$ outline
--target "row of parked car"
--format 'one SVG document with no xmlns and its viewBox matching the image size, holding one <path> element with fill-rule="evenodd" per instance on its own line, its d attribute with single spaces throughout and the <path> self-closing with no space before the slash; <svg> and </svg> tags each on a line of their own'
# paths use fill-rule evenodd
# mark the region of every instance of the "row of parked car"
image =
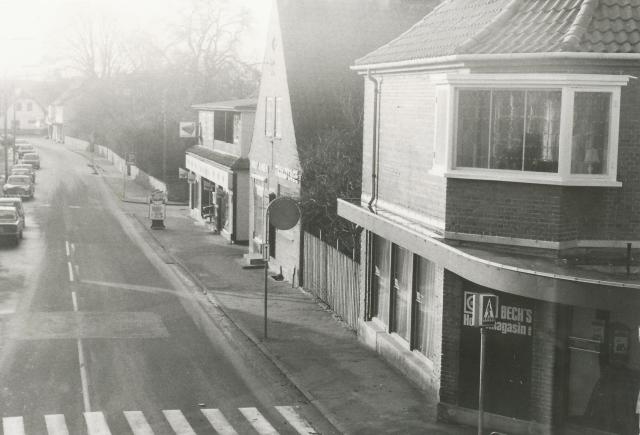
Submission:
<svg viewBox="0 0 640 435">
<path fill-rule="evenodd" d="M 23 205 L 23 198 L 33 199 L 35 192 L 36 170 L 40 169 L 40 159 L 38 154 L 33 146 L 24 140 L 16 139 L 15 155 L 17 159 L 15 163 L 11 166 L 11 171 L 2 188 L 3 197 L 0 197 L 0 237 L 3 239 L 8 239 L 12 241 L 17 245 L 22 238 L 25 225 L 25 215 Z"/>
</svg>

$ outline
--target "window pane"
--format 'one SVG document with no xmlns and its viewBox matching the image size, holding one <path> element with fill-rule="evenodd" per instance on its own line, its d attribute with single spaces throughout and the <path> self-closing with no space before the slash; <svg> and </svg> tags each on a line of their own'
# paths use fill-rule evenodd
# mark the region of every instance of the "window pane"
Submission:
<svg viewBox="0 0 640 435">
<path fill-rule="evenodd" d="M 410 337 L 410 318 L 411 282 L 412 264 L 413 254 L 405 249 L 394 245 L 395 259 L 394 263 L 393 302 L 393 321 L 392 330 L 400 336 L 408 341 Z"/>
<path fill-rule="evenodd" d="M 456 165 L 460 167 L 477 167 L 488 168 L 489 117 L 490 113 L 490 91 L 486 90 L 480 90 L 466 91 L 459 91 L 457 146 L 457 156 Z"/>
<path fill-rule="evenodd" d="M 501 90 L 492 92 L 492 124 L 491 147 L 492 149 L 490 167 L 497 169 L 522 170 L 523 137 L 524 123 L 524 91 Z"/>
<path fill-rule="evenodd" d="M 391 259 L 391 243 L 385 239 L 374 235 L 373 258 L 373 265 L 372 294 L 371 296 L 374 302 L 372 315 L 378 318 L 388 325 L 389 317 L 389 302 Z"/>
<path fill-rule="evenodd" d="M 558 152 L 560 123 L 561 91 L 527 91 L 527 103 L 524 170 L 542 172 L 558 172 Z"/>
<path fill-rule="evenodd" d="M 414 341 L 414 347 L 429 358 L 437 358 L 436 351 L 436 345 L 438 338 L 438 329 L 436 324 L 437 318 L 434 314 L 438 308 L 436 293 L 436 283 L 435 264 L 419 256 L 416 262 L 415 282 L 416 290 L 416 302 L 415 315 L 416 335 Z"/>
<path fill-rule="evenodd" d="M 572 157 L 571 172 L 581 174 L 605 174 L 607 167 L 608 144 L 609 134 L 610 93 L 598 92 L 576 92 L 574 102 L 573 134 L 572 139 Z"/>
</svg>

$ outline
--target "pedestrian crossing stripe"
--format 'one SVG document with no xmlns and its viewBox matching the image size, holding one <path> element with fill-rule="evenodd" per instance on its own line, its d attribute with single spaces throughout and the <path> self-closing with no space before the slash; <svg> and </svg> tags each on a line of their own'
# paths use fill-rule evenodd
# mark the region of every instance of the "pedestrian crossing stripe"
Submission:
<svg viewBox="0 0 640 435">
<path fill-rule="evenodd" d="M 294 406 L 275 406 L 276 409 L 293 429 L 300 435 L 311 435 L 319 433 L 299 414 Z M 258 409 L 253 407 L 237 408 L 258 434 L 263 435 L 278 435 L 277 431 Z M 219 435 L 238 435 L 238 433 L 219 409 L 200 409 L 203 415 Z M 184 415 L 179 409 L 161 411 L 176 435 L 197 435 Z M 87 429 L 88 435 L 112 435 L 103 412 L 84 412 L 84 419 Z M 134 435 L 154 435 L 153 430 L 141 411 L 123 411 L 124 416 Z M 69 435 L 69 431 L 63 414 L 50 414 L 44 416 L 47 435 Z M 23 416 L 2 417 L 3 435 L 26 435 Z"/>
</svg>

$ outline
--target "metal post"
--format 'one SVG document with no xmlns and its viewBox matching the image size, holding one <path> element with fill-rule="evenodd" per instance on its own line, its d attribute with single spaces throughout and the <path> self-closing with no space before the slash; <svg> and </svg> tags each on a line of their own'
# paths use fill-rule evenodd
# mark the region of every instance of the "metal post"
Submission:
<svg viewBox="0 0 640 435">
<path fill-rule="evenodd" d="M 265 225 L 264 240 L 267 242 L 263 244 L 263 257 L 265 258 L 264 265 L 264 339 L 266 340 L 268 336 L 267 333 L 267 310 L 268 288 L 268 279 L 269 257 L 268 229 L 269 212 L 269 204 L 265 211 Z"/>
<path fill-rule="evenodd" d="M 126 164 L 125 162 L 125 167 L 123 171 L 123 183 L 122 200 L 124 201 L 126 197 L 126 179 L 127 173 Z"/>
<path fill-rule="evenodd" d="M 478 399 L 479 397 L 478 408 L 478 435 L 482 435 L 483 431 L 484 417 L 484 374 L 485 356 L 486 334 L 484 327 L 480 327 L 480 348 L 479 381 L 479 392 Z"/>
<path fill-rule="evenodd" d="M 8 131 L 7 121 L 8 115 L 8 100 L 6 86 L 3 91 L 3 95 L 4 129 L 3 145 L 4 151 L 4 162 L 5 182 L 7 181 L 8 175 L 8 137 L 7 139 Z"/>
<path fill-rule="evenodd" d="M 162 98 L 162 112 L 163 134 L 162 159 L 162 181 L 167 184 L 167 112 L 166 114 L 167 99 L 166 88 L 164 88 Z"/>
</svg>

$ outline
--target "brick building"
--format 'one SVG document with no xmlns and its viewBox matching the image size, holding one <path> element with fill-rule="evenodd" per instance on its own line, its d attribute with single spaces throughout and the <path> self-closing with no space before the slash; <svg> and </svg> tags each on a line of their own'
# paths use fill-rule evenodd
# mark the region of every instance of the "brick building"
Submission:
<svg viewBox="0 0 640 435">
<path fill-rule="evenodd" d="M 198 144 L 187 149 L 185 158 L 186 168 L 193 173 L 193 181 L 190 185 L 190 215 L 197 220 L 211 222 L 216 230 L 232 243 L 247 243 L 249 239 L 249 215 L 248 211 L 249 201 L 249 164 L 248 155 L 253 133 L 256 105 L 256 99 L 242 99 L 193 105 L 198 112 Z"/>
<path fill-rule="evenodd" d="M 346 124 L 349 117 L 359 119 L 362 112 L 362 87 L 359 78 L 348 70 L 353 60 L 399 34 L 434 7 L 435 1 L 399 0 L 355 0 L 347 2 L 331 0 L 274 0 L 266 43 L 253 138 L 250 153 L 250 240 L 248 257 L 260 257 L 266 241 L 269 245 L 270 266 L 282 270 L 285 279 L 298 284 L 301 264 L 301 224 L 286 232 L 269 227 L 265 238 L 264 213 L 270 201 L 280 196 L 299 198 L 303 186 L 301 176 L 300 151 L 325 131 Z"/>
<path fill-rule="evenodd" d="M 339 214 L 364 228 L 360 337 L 439 399 L 439 418 L 475 425 L 478 401 L 479 330 L 470 326 L 470 294 L 487 292 L 499 296 L 498 321 L 487 337 L 486 425 L 512 433 L 638 433 L 635 410 L 640 382 L 640 344 L 638 340 L 640 297 L 637 257 L 640 244 L 640 153 L 638 148 L 640 103 L 640 2 L 627 0 L 447 0 L 402 35 L 356 61 L 354 68 L 365 80 L 362 202 L 338 201 Z"/>
</svg>

